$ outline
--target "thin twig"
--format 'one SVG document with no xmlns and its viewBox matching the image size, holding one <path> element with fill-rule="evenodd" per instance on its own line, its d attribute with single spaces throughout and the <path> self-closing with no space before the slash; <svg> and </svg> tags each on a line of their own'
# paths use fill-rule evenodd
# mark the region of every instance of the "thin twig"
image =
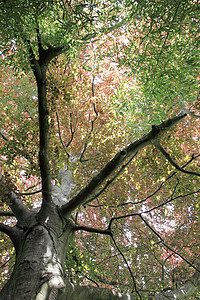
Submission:
<svg viewBox="0 0 200 300">
<path fill-rule="evenodd" d="M 65 145 L 62 138 L 60 128 L 60 126 L 58 114 L 56 111 L 57 122 L 58 126 L 58 130 L 59 136 L 63 149 L 65 153 L 68 158 L 70 157 L 69 153 L 68 153 Z"/>
<path fill-rule="evenodd" d="M 13 256 L 11 257 L 4 263 L 0 266 L 0 268 L 2 268 L 6 266 L 9 262 L 10 261 L 13 259 Z"/>
<path fill-rule="evenodd" d="M 78 118 L 75 119 L 75 123 L 74 128 L 73 130 L 72 117 L 72 113 L 70 113 L 70 127 L 71 137 L 67 144 L 66 143 L 66 147 L 67 149 L 73 140 L 77 125 L 78 121 Z"/>
<path fill-rule="evenodd" d="M 158 57 L 157 64 L 159 61 L 160 57 L 162 53 L 162 51 L 166 43 L 169 36 L 170 31 L 172 24 L 173 23 L 175 19 L 179 8 L 182 0 L 180 0 L 177 6 L 172 20 L 168 31 L 162 46 L 161 49 L 161 50 Z"/>
<path fill-rule="evenodd" d="M 111 237 L 114 244 L 117 250 L 120 254 L 122 257 L 124 261 L 127 266 L 129 272 L 132 279 L 135 291 L 138 295 L 140 299 L 142 299 L 140 294 L 137 289 L 136 281 L 134 277 L 130 267 L 124 255 L 120 249 L 117 245 L 117 244 L 113 236 L 113 234 L 111 234 Z"/>
<path fill-rule="evenodd" d="M 110 229 L 113 221 L 118 220 L 125 218 L 136 216 L 140 216 L 140 215 L 149 213 L 156 209 L 157 209 L 165 205 L 170 203 L 171 202 L 180 198 L 191 196 L 191 195 L 196 194 L 200 192 L 200 189 L 197 189 L 199 190 L 182 195 L 177 196 L 173 198 L 170 197 L 170 199 L 150 209 L 139 213 L 132 213 L 125 215 L 120 216 L 111 218 L 110 221 L 109 226 L 108 224 L 108 229 Z"/>
<path fill-rule="evenodd" d="M 200 271 L 200 270 L 191 263 L 179 253 L 171 248 L 171 247 L 166 244 L 163 239 L 155 230 L 155 229 L 152 228 L 151 225 L 149 225 L 147 221 L 143 218 L 141 214 L 138 214 L 138 215 L 149 229 L 158 237 L 160 241 L 165 247 L 178 256 L 183 260 L 189 265 L 193 268 L 198 271 Z"/>
<path fill-rule="evenodd" d="M 92 282 L 98 287 L 99 287 L 99 284 L 93 279 L 92 279 L 86 275 L 84 274 L 83 276 L 88 280 Z"/>
<path fill-rule="evenodd" d="M 93 107 L 95 114 L 95 116 L 93 120 L 90 120 L 90 115 L 89 117 L 89 121 L 91 121 L 91 128 L 89 133 L 87 137 L 87 141 L 84 143 L 83 150 L 80 156 L 80 162 L 84 162 L 89 160 L 87 159 L 83 159 L 83 157 L 86 151 L 88 144 L 90 138 L 94 129 L 94 124 L 98 117 L 98 113 L 95 106 L 95 103 L 93 103 Z"/>
<path fill-rule="evenodd" d="M 29 195 L 33 195 L 39 193 L 43 192 L 42 191 L 42 189 L 40 189 L 35 191 L 29 192 L 24 192 L 20 194 L 22 195 L 26 195 L 24 196 Z"/>
<path fill-rule="evenodd" d="M 121 204 L 117 205 L 118 208 L 119 207 L 130 205 L 137 205 L 147 201 L 149 199 L 157 194 L 161 189 L 165 183 L 169 180 L 175 175 L 178 173 L 175 170 L 173 173 L 166 178 L 164 182 L 162 182 L 158 188 L 152 193 L 144 199 L 141 200 L 137 202 L 133 202 L 131 201 Z M 104 188 L 97 194 L 92 198 L 89 199 L 85 204 L 92 201 L 96 198 L 100 196 L 100 194 L 106 189 L 109 184 L 108 185 L 106 184 Z M 190 160 L 181 167 L 184 168 L 189 164 L 195 159 L 199 157 L 200 157 L 200 154 L 199 154 L 195 156 L 193 154 Z M 101 205 L 89 205 L 87 206 L 96 207 L 102 207 L 105 205 L 103 204 Z M 111 207 L 116 207 L 116 206 L 108 206 Z M 111 181 L 107 182 L 110 183 L 111 183 Z"/>
</svg>

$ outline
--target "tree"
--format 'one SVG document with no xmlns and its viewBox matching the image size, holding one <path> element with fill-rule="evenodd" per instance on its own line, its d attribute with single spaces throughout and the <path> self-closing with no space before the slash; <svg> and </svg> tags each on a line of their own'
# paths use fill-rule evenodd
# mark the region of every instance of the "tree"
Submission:
<svg viewBox="0 0 200 300">
<path fill-rule="evenodd" d="M 1 131 L 3 162 L 0 190 L 2 205 L 1 217 L 14 216 L 17 222 L 12 226 L 12 220 L 0 223 L 0 230 L 10 237 L 15 249 L 16 257 L 12 275 L 0 293 L 0 299 L 104 299 L 118 299 L 120 295 L 115 295 L 109 290 L 92 287 L 73 287 L 69 281 L 80 284 L 80 275 L 85 274 L 83 282 L 113 286 L 119 291 L 121 275 L 125 292 L 132 292 L 133 296 L 124 296 L 120 299 L 152 299 L 183 299 L 195 294 L 199 286 L 199 267 L 198 218 L 199 206 L 198 139 L 193 130 L 190 138 L 184 138 L 193 125 L 187 125 L 186 116 L 198 118 L 199 99 L 196 88 L 198 64 L 196 57 L 198 45 L 188 47 L 183 60 L 185 64 L 182 72 L 179 62 L 183 45 L 196 39 L 194 32 L 196 28 L 196 3 L 188 1 L 184 5 L 162 1 L 160 5 L 152 0 L 151 6 L 145 1 L 139 3 L 108 1 L 75 2 L 69 1 L 7 1 L 1 1 L 2 63 L 10 76 L 16 102 L 5 98 L 2 107 L 4 125 Z M 88 56 L 91 63 L 90 47 L 95 44 L 94 52 L 104 64 L 104 57 L 112 56 L 123 74 L 122 87 L 115 85 L 115 91 L 119 87 L 112 103 L 105 103 L 111 112 L 102 112 L 102 119 L 98 122 L 98 117 L 103 108 L 102 85 L 97 83 L 94 93 L 95 76 L 99 66 L 86 64 Z M 167 120 L 151 127 L 142 137 L 138 137 L 116 153 L 116 149 L 135 126 L 131 119 L 145 118 L 149 115 L 155 122 L 168 115 Z M 34 96 L 36 83 L 37 95 L 29 103 L 25 100 L 17 102 L 16 94 L 19 90 L 13 82 L 16 73 L 22 84 L 29 85 L 30 95 Z M 19 191 L 28 178 L 31 183 L 41 183 L 41 190 L 26 193 Z M 162 113 L 165 88 L 177 84 L 174 95 L 170 95 L 166 111 Z M 82 101 L 89 90 L 93 98 L 102 95 L 99 101 Z M 179 99 L 181 110 L 176 106 L 177 114 L 173 116 L 168 111 Z M 151 100 L 151 110 L 146 106 L 147 115 L 141 113 L 140 106 Z M 155 48 L 137 44 L 135 34 Z M 111 134 L 118 123 L 122 127 L 117 135 Z M 171 60 L 165 51 L 169 39 L 170 50 Z M 107 135 L 105 146 L 100 148 L 99 142 Z M 100 44 L 105 35 L 110 47 Z M 6 60 L 12 64 L 14 72 L 4 65 Z M 93 138 L 94 126 L 102 133 Z M 159 63 L 162 54 L 166 57 L 165 65 Z M 192 104 L 185 99 L 195 93 Z M 170 43 L 179 35 L 178 46 Z M 181 275 L 188 281 L 179 285 Z M 102 268 L 102 256 L 104 254 L 106 268 Z M 12 106 L 21 103 L 16 113 Z M 12 107 L 12 122 L 7 114 Z M 125 116 L 126 121 L 122 118 L 115 119 L 116 114 Z M 179 9 L 181 18 L 174 23 Z M 38 104 L 38 115 L 34 107 L 36 99 Z M 140 51 L 132 53 L 135 44 Z M 88 73 L 93 79 L 89 87 Z M 186 70 L 188 78 L 181 79 Z M 34 201 L 38 201 L 38 207 L 34 209 Z M 189 52 L 190 56 L 189 63 L 185 57 Z M 138 28 L 134 28 L 134 22 L 139 22 Z M 20 91 L 27 93 L 26 85 Z M 85 72 L 82 80 L 79 72 Z M 123 41 L 113 43 L 116 38 Z M 137 71 L 129 77 L 131 70 Z M 186 29 L 189 36 L 183 36 Z M 169 154 L 172 146 L 175 152 Z M 90 251 L 90 257 L 83 249 Z M 121 98 L 126 91 L 126 99 Z M 87 157 L 95 157 L 92 162 Z M 155 295 L 157 284 L 159 293 Z M 79 116 L 80 126 L 76 125 Z M 40 203 L 38 193 L 42 194 Z M 109 117 L 111 122 L 104 123 Z M 40 122 L 37 127 L 37 115 Z M 116 281 L 111 277 L 115 273 Z M 171 281 L 171 287 L 165 285 Z M 177 22 L 181 27 L 176 29 Z M 135 76 L 138 71 L 141 77 Z M 102 274 L 108 275 L 106 280 Z M 73 172 L 75 185 L 72 181 Z M 68 116 L 67 127 L 65 120 Z"/>
</svg>

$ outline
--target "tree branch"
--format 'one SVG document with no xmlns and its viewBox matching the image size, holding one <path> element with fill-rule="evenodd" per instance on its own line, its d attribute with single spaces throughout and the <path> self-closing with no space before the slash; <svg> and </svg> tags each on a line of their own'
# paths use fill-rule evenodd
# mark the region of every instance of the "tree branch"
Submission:
<svg viewBox="0 0 200 300">
<path fill-rule="evenodd" d="M 129 202 L 124 204 L 124 205 L 131 204 L 133 205 L 140 204 L 148 200 L 149 199 L 161 190 L 161 189 L 165 183 L 169 180 L 175 175 L 176 175 L 176 171 L 175 171 L 167 177 L 164 182 L 161 183 L 157 190 L 156 190 L 151 194 L 144 199 L 137 202 Z M 191 159 L 182 166 L 182 168 L 184 168 L 189 164 L 195 159 L 199 157 L 200 155 L 200 154 L 195 156 L 193 154 L 191 158 Z M 165 202 L 164 205 L 166 204 Z"/>
<path fill-rule="evenodd" d="M 109 286 L 118 286 L 129 287 L 131 286 L 127 283 L 121 283 L 117 281 L 111 281 L 107 280 L 100 276 L 96 274 L 95 275 L 95 276 L 99 282 L 100 282 Z M 117 255 L 119 255 L 118 253 Z"/>
<path fill-rule="evenodd" d="M 72 113 L 70 113 L 70 125 L 71 137 L 69 141 L 67 142 L 66 147 L 67 148 L 68 148 L 73 140 L 77 125 L 78 121 L 78 118 L 76 118 L 74 128 L 73 130 L 72 117 Z"/>
<path fill-rule="evenodd" d="M 14 231 L 13 227 L 11 227 L 2 223 L 0 223 L 0 231 L 8 235 L 9 236 L 13 235 Z"/>
<path fill-rule="evenodd" d="M 60 126 L 58 114 L 56 111 L 56 115 L 58 127 L 58 132 L 60 140 L 61 143 L 64 151 L 67 157 L 69 158 L 70 156 L 66 149 L 66 148 L 61 135 Z"/>
<path fill-rule="evenodd" d="M 117 153 L 114 158 L 109 161 L 106 165 L 88 184 L 85 188 L 84 188 L 74 197 L 67 203 L 60 208 L 61 214 L 66 215 L 71 214 L 72 211 L 80 205 L 87 201 L 91 194 L 93 194 L 105 181 L 109 177 L 123 164 L 125 160 L 132 156 L 140 150 L 146 146 L 155 143 L 156 140 L 160 139 L 161 136 L 173 126 L 180 122 L 186 115 L 185 113 L 181 113 L 171 118 L 157 126 L 153 126 L 151 131 L 147 134 L 142 137 L 129 145 Z"/>
<path fill-rule="evenodd" d="M 195 291 L 199 290 L 200 286 L 200 271 L 198 270 L 196 270 L 194 274 L 185 282 L 181 288 L 166 292 L 167 293 L 160 294 L 153 296 L 149 296 L 148 300 L 154 300 L 152 299 L 159 300 L 177 300 L 186 299 L 190 299 L 191 296 L 194 295 Z"/>
<path fill-rule="evenodd" d="M 92 287 L 80 286 L 72 286 L 72 285 L 68 283 L 66 286 L 66 295 L 67 293 L 69 299 L 80 299 L 80 294 L 82 300 L 94 299 L 105 300 L 103 299 L 115 300 L 119 299 L 120 300 L 137 300 L 131 295 L 126 295 L 118 293 L 114 293 L 110 290 L 105 288 Z"/>
<path fill-rule="evenodd" d="M 178 170 L 184 173 L 197 176 L 200 176 L 200 173 L 189 171 L 186 170 L 181 167 L 175 162 L 174 161 L 170 156 L 164 149 L 160 144 L 161 143 L 156 142 L 154 143 L 155 145 L 158 149 L 165 157 L 170 163 L 172 165 Z"/>
<path fill-rule="evenodd" d="M 110 221 L 107 229 L 110 230 L 111 230 L 112 224 L 114 220 L 118 220 L 129 217 L 135 216 L 139 216 L 145 224 L 159 239 L 162 244 L 173 253 L 177 255 L 189 265 L 196 270 L 199 271 L 199 269 L 197 268 L 191 263 L 181 255 L 181 254 L 174 250 L 164 242 L 163 238 L 156 232 L 142 216 L 142 214 L 144 214 L 148 213 L 157 208 L 172 201 L 181 196 L 178 196 L 173 199 L 174 198 L 171 198 L 163 204 L 158 205 L 158 206 L 144 212 L 138 213 L 134 213 L 117 217 L 112 217 Z M 197 192 L 188 193 L 187 195 L 183 195 L 186 196 L 199 192 L 200 190 L 195 191 Z"/>
<path fill-rule="evenodd" d="M 160 241 L 165 247 L 178 256 L 189 265 L 193 268 L 199 272 L 200 272 L 200 270 L 191 263 L 181 255 L 181 254 L 174 250 L 164 242 L 163 238 L 154 230 L 142 216 L 143 215 L 139 214 L 138 215 L 149 229 L 158 237 Z"/>
<path fill-rule="evenodd" d="M 27 220 L 32 214 L 29 210 L 17 196 L 16 194 L 12 192 L 12 193 L 8 195 L 9 198 L 11 202 L 10 207 L 12 210 L 17 219 L 20 223 L 20 224 L 24 222 L 24 220 Z"/>
<path fill-rule="evenodd" d="M 21 220 L 26 219 L 31 214 L 27 207 L 26 207 L 17 195 L 13 192 L 11 191 L 13 190 L 17 187 L 13 186 L 11 182 L 9 182 L 9 176 L 7 179 L 5 175 L 3 178 L 1 172 L 0 175 L 0 196 L 4 198 L 5 196 L 7 201 L 6 202 L 10 207 L 14 215 L 17 219 L 18 221 Z M 8 215 L 11 216 L 11 212 L 6 212 L 7 217 Z M 5 212 L 1 212 L 1 216 L 5 216 Z"/>
<path fill-rule="evenodd" d="M 103 188 L 93 197 L 87 200 L 84 204 L 85 205 L 89 203 L 100 196 L 108 187 L 117 177 L 118 179 L 118 177 L 124 170 L 137 154 L 136 152 L 131 158 L 132 159 L 127 160 L 129 161 L 127 162 L 123 165 L 122 166 L 112 179 L 108 180 Z"/>
<path fill-rule="evenodd" d="M 148 196 L 145 198 L 139 201 L 135 202 L 131 201 L 124 203 L 118 205 L 117 207 L 123 207 L 121 206 L 132 205 L 137 205 L 142 203 L 146 201 L 157 194 L 162 188 L 165 183 L 173 177 L 177 172 L 175 170 L 173 173 L 166 178 L 164 182 L 161 183 L 157 189 Z M 93 200 L 97 198 L 108 186 L 111 182 L 113 180 L 109 180 L 99 193 L 95 196 L 87 201 L 84 205 Z M 192 155 L 191 159 L 186 163 L 181 167 L 184 168 L 189 164 L 195 159 L 199 157 L 200 155 L 199 153 L 199 155 L 195 155 L 197 156 Z M 101 205 L 90 205 L 88 206 L 95 207 L 99 207 L 104 206 L 103 204 Z M 188 195 L 181 195 L 183 196 L 178 196 L 172 199 L 174 200 L 178 198 L 179 197 L 184 197 Z M 192 192 L 192 194 L 194 193 L 198 193 L 199 191 L 198 189 L 196 192 Z M 168 201 L 162 204 L 163 205 L 164 205 L 168 203 Z M 114 208 L 115 207 L 117 206 L 113 206 Z M 108 206 L 111 207 L 112 207 L 112 206 Z M 156 206 L 155 209 L 157 208 Z M 170 201 L 172 201 L 171 199 Z"/>
<path fill-rule="evenodd" d="M 11 211 L 0 211 L 0 216 L 11 217 L 15 217 L 14 213 Z"/>
<path fill-rule="evenodd" d="M 75 225 L 75 226 L 74 230 L 77 231 L 81 230 L 93 233 L 102 234 L 111 236 L 111 230 L 109 229 L 98 229 L 94 228 L 81 225 Z"/>
<path fill-rule="evenodd" d="M 40 189 L 35 191 L 29 192 L 24 192 L 20 194 L 22 195 L 26 195 L 24 196 L 29 195 L 33 195 L 39 193 L 43 192 L 42 191 L 42 189 Z"/>
<path fill-rule="evenodd" d="M 200 189 L 197 190 L 183 195 L 181 195 L 177 196 L 173 198 L 172 199 L 172 194 L 170 198 L 170 199 L 154 207 L 142 212 L 138 213 L 131 213 L 126 215 L 122 215 L 117 217 L 113 217 L 111 218 L 109 223 L 108 228 L 109 229 L 111 228 L 113 221 L 118 220 L 125 218 L 136 216 L 140 216 L 140 215 L 149 213 L 156 209 L 157 209 L 175 200 L 183 197 L 187 197 L 200 192 Z"/>
<path fill-rule="evenodd" d="M 139 297 L 139 299 L 142 299 L 140 294 L 137 289 L 136 281 L 134 277 L 131 269 L 124 255 L 117 245 L 117 244 L 113 236 L 113 235 L 112 233 L 111 237 L 115 246 L 117 250 L 120 254 L 122 257 L 124 261 L 127 266 L 129 272 L 133 282 L 134 289 L 137 294 Z"/>
<path fill-rule="evenodd" d="M 88 160 L 87 159 L 83 159 L 83 157 L 86 151 L 88 144 L 88 142 L 94 129 L 94 124 L 96 120 L 98 117 L 98 112 L 96 110 L 95 103 L 93 103 L 94 113 L 95 111 L 95 116 L 93 120 L 91 120 L 90 120 L 90 116 L 89 119 L 90 122 L 91 121 L 91 127 L 90 131 L 87 137 L 87 141 L 84 143 L 83 150 L 80 156 L 80 162 L 84 162 Z"/>
<path fill-rule="evenodd" d="M 40 147 L 39 156 L 39 162 L 42 181 L 42 195 L 43 199 L 40 213 L 45 219 L 45 204 L 49 203 L 53 204 L 51 194 L 51 178 L 50 174 L 49 153 L 49 114 L 46 96 L 47 92 L 47 87 L 46 72 L 49 64 L 52 59 L 58 55 L 68 50 L 69 46 L 64 49 L 63 47 L 54 47 L 50 45 L 47 45 L 47 49 L 44 49 L 42 45 L 39 28 L 39 23 L 36 30 L 37 38 L 37 42 L 39 57 L 39 59 L 36 59 L 30 40 L 25 37 L 27 36 L 21 37 L 26 45 L 29 52 L 29 59 L 31 67 L 36 79 L 37 84 L 38 98 L 39 124 L 39 135 L 40 133 L 39 142 L 39 149 Z"/>
<path fill-rule="evenodd" d="M 14 213 L 11 211 L 0 211 L 0 217 L 16 217 Z M 39 208 L 37 208 L 29 210 L 30 212 L 36 214 L 39 210 Z"/>
<path fill-rule="evenodd" d="M 177 199 L 186 197 L 196 194 L 200 192 L 200 189 L 197 190 L 183 195 L 180 195 L 173 198 L 172 195 L 173 197 L 173 193 L 170 198 L 170 199 L 150 209 L 142 212 L 141 214 L 146 214 L 152 212 L 152 211 L 161 207 L 172 202 L 172 201 L 177 200 Z M 136 215 L 138 214 L 133 214 Z"/>
<path fill-rule="evenodd" d="M 19 244 L 18 244 L 20 240 L 20 229 L 15 226 L 16 227 L 11 227 L 2 223 L 0 223 L 0 232 L 2 232 L 9 236 L 15 247 L 16 249 Z"/>
<path fill-rule="evenodd" d="M 2 223 L 0 223 L 0 232 L 2 232 L 9 236 L 15 247 L 16 250 L 17 248 L 20 244 L 21 240 L 20 237 L 21 239 L 21 229 L 18 227 L 17 226 L 11 227 Z"/>
</svg>

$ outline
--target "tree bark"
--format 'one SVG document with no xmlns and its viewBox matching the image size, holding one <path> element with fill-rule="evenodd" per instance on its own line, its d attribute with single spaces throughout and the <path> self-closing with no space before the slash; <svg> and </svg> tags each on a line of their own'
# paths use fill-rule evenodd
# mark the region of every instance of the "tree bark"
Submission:
<svg viewBox="0 0 200 300">
<path fill-rule="evenodd" d="M 64 223 L 58 213 L 54 215 L 53 222 L 49 222 L 48 218 L 44 223 L 39 221 L 29 228 L 22 228 L 16 227 L 19 233 L 18 236 L 18 242 L 16 243 L 16 262 L 10 279 L 4 287 L 0 295 L 0 299 L 5 300 L 17 300 L 22 299 L 29 300 L 33 299 L 42 300 L 47 299 L 52 300 L 57 298 L 58 291 L 62 291 L 65 287 L 63 265 L 66 258 L 65 253 L 74 232 L 73 227 L 70 222 Z"/>
<path fill-rule="evenodd" d="M 169 291 L 165 293 L 158 295 L 152 296 L 154 297 L 149 297 L 149 300 L 171 300 L 175 299 L 177 300 L 190 299 L 191 296 L 198 290 L 200 290 L 200 271 L 196 271 L 191 278 L 188 279 L 183 286 L 178 289 L 172 290 L 174 291 Z"/>
<path fill-rule="evenodd" d="M 60 300 L 119 300 L 136 300 L 133 296 L 129 295 L 126 295 L 114 292 L 108 289 L 104 288 L 93 287 L 79 286 L 75 287 L 70 284 L 69 283 L 66 287 L 65 294 L 60 298 L 57 299 Z"/>
</svg>

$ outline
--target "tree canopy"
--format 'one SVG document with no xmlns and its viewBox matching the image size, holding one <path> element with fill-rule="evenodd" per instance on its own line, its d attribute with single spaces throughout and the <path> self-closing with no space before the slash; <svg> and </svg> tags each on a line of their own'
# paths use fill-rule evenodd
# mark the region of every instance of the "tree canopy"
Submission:
<svg viewBox="0 0 200 300">
<path fill-rule="evenodd" d="M 44 278 L 38 275 L 39 289 L 33 278 L 34 299 L 52 299 L 54 291 L 63 288 L 61 277 L 66 279 L 74 285 L 108 288 L 117 293 L 128 294 L 135 299 L 199 299 L 199 222 L 200 212 L 199 203 L 200 181 L 199 126 L 200 108 L 199 85 L 199 1 L 145 1 L 53 1 L 7 0 L 0 2 L 1 62 L 0 92 L 1 130 L 0 150 L 1 154 L 0 176 L 1 234 L 0 242 L 2 269 L 1 277 L 2 287 L 8 279 L 1 296 L 10 299 L 17 299 L 11 288 L 18 286 L 26 267 L 29 252 L 27 244 L 36 229 L 49 232 L 52 254 L 57 243 L 61 256 L 59 270 L 50 268 L 44 258 Z M 34 246 L 49 245 L 45 232 L 43 240 L 39 240 Z M 60 237 L 65 231 L 66 247 L 61 250 Z M 81 290 L 75 290 L 76 298 L 81 297 Z M 67 294 L 62 298 L 57 294 L 57 299 L 69 299 Z M 16 261 L 11 257 L 16 251 Z M 57 275 L 57 282 L 50 280 Z M 34 267 L 30 258 L 30 269 Z M 9 282 L 14 263 L 14 271 Z M 48 280 L 48 288 L 44 287 Z"/>
</svg>

